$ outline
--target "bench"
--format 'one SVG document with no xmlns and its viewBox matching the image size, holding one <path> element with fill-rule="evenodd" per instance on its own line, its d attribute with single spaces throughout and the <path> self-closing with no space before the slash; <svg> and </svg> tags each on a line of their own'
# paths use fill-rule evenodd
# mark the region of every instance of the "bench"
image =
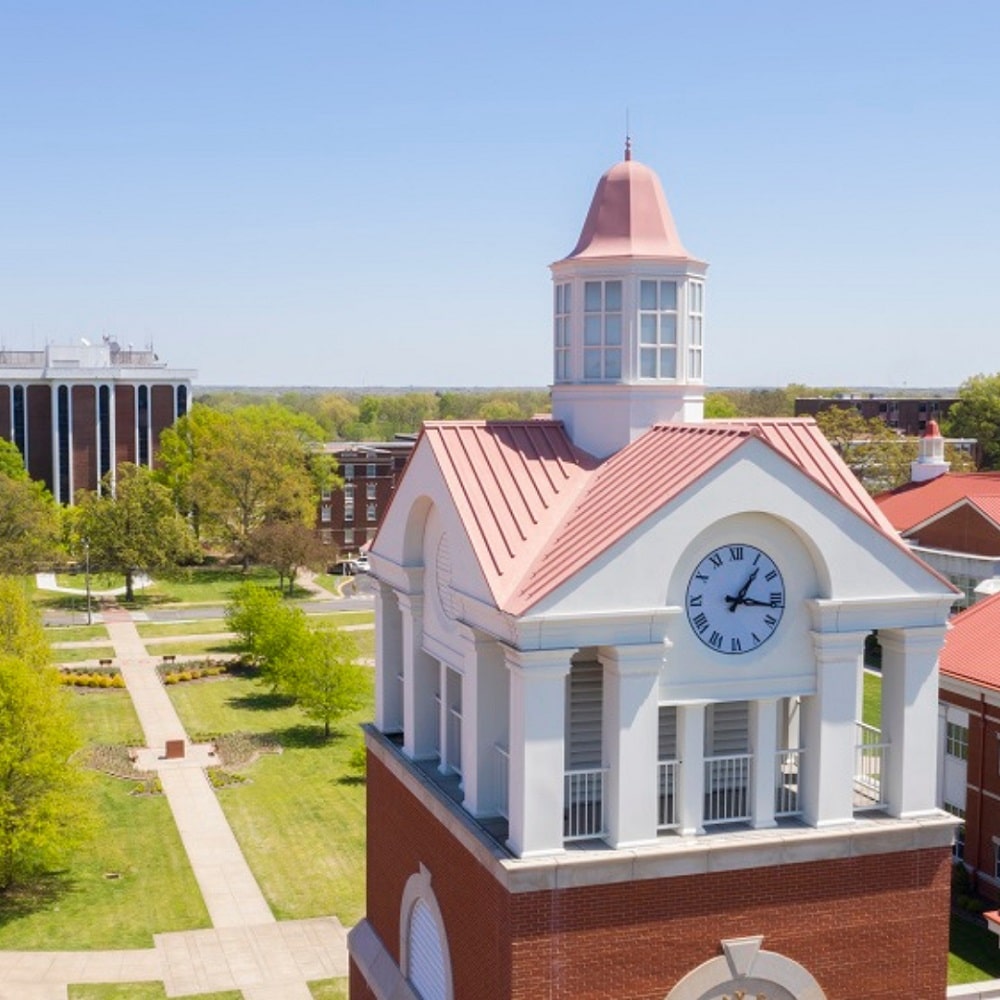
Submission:
<svg viewBox="0 0 1000 1000">
<path fill-rule="evenodd" d="M 113 662 L 111 658 L 103 658 L 99 660 L 99 666 L 102 668 L 111 667 Z"/>
<path fill-rule="evenodd" d="M 165 664 L 174 664 L 176 661 L 176 654 L 166 654 L 162 656 L 162 662 Z"/>
</svg>

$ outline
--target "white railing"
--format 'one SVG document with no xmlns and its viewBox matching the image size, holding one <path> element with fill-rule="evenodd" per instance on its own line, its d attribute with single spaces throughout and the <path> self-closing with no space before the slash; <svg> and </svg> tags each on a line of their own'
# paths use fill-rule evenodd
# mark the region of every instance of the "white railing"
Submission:
<svg viewBox="0 0 1000 1000">
<path fill-rule="evenodd" d="M 775 817 L 797 816 L 802 814 L 801 782 L 803 749 L 785 749 L 777 751 L 776 758 L 775 789 Z"/>
<path fill-rule="evenodd" d="M 495 743 L 493 757 L 495 800 L 495 807 L 497 814 L 509 820 L 509 752 L 508 748 Z"/>
<path fill-rule="evenodd" d="M 604 803 L 605 797 L 605 780 L 607 769 L 599 769 L 577 770 L 565 772 L 564 797 L 564 840 L 577 840 L 606 836 L 606 831 Z"/>
<path fill-rule="evenodd" d="M 705 758 L 705 812 L 703 821 L 705 825 L 719 823 L 748 821 L 751 817 L 750 771 L 752 754 L 740 754 Z"/>
<path fill-rule="evenodd" d="M 889 743 L 883 740 L 881 730 L 863 723 L 856 723 L 857 737 L 854 785 L 854 809 L 858 810 L 883 808 L 886 804 L 883 777 Z"/>
<path fill-rule="evenodd" d="M 658 764 L 658 814 L 657 829 L 661 831 L 673 829 L 679 825 L 678 810 L 679 801 L 677 797 L 680 760 L 660 760 Z"/>
</svg>

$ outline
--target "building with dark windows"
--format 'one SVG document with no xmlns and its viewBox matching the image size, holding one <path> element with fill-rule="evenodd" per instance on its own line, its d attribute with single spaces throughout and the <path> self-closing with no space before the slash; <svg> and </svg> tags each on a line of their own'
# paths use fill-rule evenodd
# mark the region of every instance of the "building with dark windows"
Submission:
<svg viewBox="0 0 1000 1000">
<path fill-rule="evenodd" d="M 149 467 L 154 463 L 161 432 L 189 409 L 194 370 L 169 368 L 151 349 L 121 348 L 117 342 L 106 337 L 101 344 L 50 345 L 40 350 L 0 350 L 0 436 L 16 443 L 31 477 L 43 482 L 59 502 L 69 504 L 79 489 L 98 490 L 103 477 L 124 461 Z"/>
<path fill-rule="evenodd" d="M 391 442 L 331 442 L 323 446 L 323 452 L 337 459 L 339 475 L 343 478 L 343 486 L 323 490 L 318 507 L 316 525 L 320 540 L 346 556 L 365 550 L 374 536 L 395 490 L 396 484 L 413 448 L 416 435 L 401 435 Z"/>
<path fill-rule="evenodd" d="M 865 419 L 879 418 L 889 427 L 908 437 L 921 436 L 930 421 L 941 421 L 947 416 L 950 409 L 958 400 L 957 396 L 931 397 L 882 396 L 874 394 L 842 394 L 828 397 L 800 397 L 795 400 L 794 411 L 796 416 L 814 416 L 831 408 L 853 409 Z"/>
</svg>

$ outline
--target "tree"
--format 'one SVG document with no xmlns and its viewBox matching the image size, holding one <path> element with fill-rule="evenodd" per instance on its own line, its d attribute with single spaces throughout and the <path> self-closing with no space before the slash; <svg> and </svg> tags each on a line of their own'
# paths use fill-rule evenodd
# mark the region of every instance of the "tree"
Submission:
<svg viewBox="0 0 1000 1000">
<path fill-rule="evenodd" d="M 293 661 L 308 633 L 306 618 L 300 609 L 286 605 L 279 594 L 273 590 L 248 581 L 238 587 L 225 613 L 227 624 L 241 639 L 242 651 L 249 662 L 260 669 L 262 679 L 276 690 L 282 687 L 281 676 L 287 664 Z"/>
<path fill-rule="evenodd" d="M 59 509 L 43 485 L 28 478 L 22 467 L 20 474 L 10 475 L 0 470 L 0 573 L 12 575 L 23 574 L 54 558 L 58 550 L 60 531 Z"/>
<path fill-rule="evenodd" d="M 312 631 L 296 648 L 294 658 L 286 664 L 282 672 L 282 688 L 295 697 L 307 716 L 323 724 L 325 738 L 329 738 L 332 723 L 363 706 L 369 694 L 371 683 L 370 672 L 354 662 L 357 655 L 356 644 L 350 635 L 337 629 Z"/>
<path fill-rule="evenodd" d="M 740 416 L 735 404 L 726 393 L 711 393 L 706 396 L 704 407 L 704 415 L 707 419 L 734 418 Z"/>
<path fill-rule="evenodd" d="M 79 792 L 84 776 L 70 761 L 79 744 L 71 716 L 60 693 L 57 672 L 49 665 L 47 647 L 40 623 L 18 581 L 4 579 L 0 581 L 0 892 L 56 866 L 89 835 L 91 817 Z"/>
<path fill-rule="evenodd" d="M 910 476 L 910 464 L 917 456 L 918 445 L 916 440 L 899 436 L 878 417 L 865 420 L 854 408 L 832 407 L 817 414 L 816 421 L 821 430 L 868 492 L 874 494 L 893 488 L 907 481 Z"/>
<path fill-rule="evenodd" d="M 272 521 L 264 523 L 255 533 L 251 545 L 251 555 L 256 563 L 273 568 L 279 575 L 279 587 L 283 588 L 287 578 L 289 595 L 293 592 L 296 573 L 300 567 L 314 565 L 322 561 L 314 530 L 299 521 Z"/>
<path fill-rule="evenodd" d="M 149 469 L 127 463 L 118 465 L 114 494 L 110 475 L 104 479 L 102 494 L 81 491 L 77 498 L 77 530 L 80 538 L 89 542 L 91 564 L 103 569 L 121 573 L 125 576 L 125 601 L 134 601 L 134 576 L 137 571 L 148 572 L 171 567 L 197 556 L 197 550 L 188 525 L 175 509 L 169 490 L 155 480 Z"/>
<path fill-rule="evenodd" d="M 986 470 L 1000 469 L 1000 373 L 991 375 L 978 374 L 969 378 L 960 385 L 958 401 L 952 405 L 945 420 L 943 431 L 947 437 L 978 439 L 981 458 L 980 467 Z"/>
<path fill-rule="evenodd" d="M 161 480 L 169 485 L 176 497 L 187 498 L 188 510 L 196 513 L 199 531 L 231 550 L 249 566 L 254 536 L 263 523 L 274 520 L 293 521 L 313 525 L 319 488 L 332 484 L 332 460 L 315 452 L 313 445 L 322 438 L 322 429 L 311 419 L 274 404 L 246 406 L 227 412 L 215 412 L 209 417 L 198 404 L 171 430 L 163 433 L 166 444 L 161 450 Z"/>
</svg>

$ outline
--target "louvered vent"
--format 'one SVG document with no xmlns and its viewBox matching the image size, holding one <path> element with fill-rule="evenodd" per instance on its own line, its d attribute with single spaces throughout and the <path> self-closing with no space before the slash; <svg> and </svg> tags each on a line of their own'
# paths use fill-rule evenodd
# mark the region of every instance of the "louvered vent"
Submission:
<svg viewBox="0 0 1000 1000">
<path fill-rule="evenodd" d="M 566 743 L 566 765 L 568 770 L 599 768 L 603 763 L 602 720 L 603 698 L 603 667 L 596 660 L 572 663 L 569 678 L 569 736 Z"/>
<path fill-rule="evenodd" d="M 749 749 L 749 720 L 748 716 L 749 706 L 747 701 L 717 703 L 710 706 L 706 737 L 707 753 L 714 756 L 747 753 Z"/>
<path fill-rule="evenodd" d="M 677 711 L 675 706 L 660 706 L 659 713 L 658 759 L 662 761 L 677 760 L 676 722 Z"/>
<path fill-rule="evenodd" d="M 409 927 L 408 954 L 408 979 L 422 1000 L 447 1000 L 443 950 L 438 927 L 430 908 L 423 900 L 418 899 L 412 909 Z"/>
</svg>

